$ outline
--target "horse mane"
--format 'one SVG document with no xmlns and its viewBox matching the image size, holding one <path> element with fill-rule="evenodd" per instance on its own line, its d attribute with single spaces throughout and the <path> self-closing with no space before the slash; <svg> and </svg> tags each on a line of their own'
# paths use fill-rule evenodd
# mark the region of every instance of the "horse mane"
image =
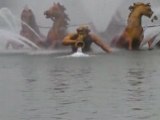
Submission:
<svg viewBox="0 0 160 120">
<path fill-rule="evenodd" d="M 56 5 L 60 8 L 61 13 L 61 17 L 62 16 L 64 21 L 63 21 L 66 28 L 68 24 L 68 21 L 70 21 L 70 17 L 69 19 L 68 14 L 65 13 L 66 7 L 65 9 L 64 5 L 62 5 L 58 2 Z"/>
<path fill-rule="evenodd" d="M 60 10 L 64 11 L 67 9 L 65 7 L 58 2 L 57 5 L 62 9 Z"/>
</svg>

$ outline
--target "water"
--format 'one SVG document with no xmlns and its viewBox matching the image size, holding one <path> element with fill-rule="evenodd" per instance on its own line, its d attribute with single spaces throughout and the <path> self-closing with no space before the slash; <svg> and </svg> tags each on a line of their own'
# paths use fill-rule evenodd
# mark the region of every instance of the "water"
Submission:
<svg viewBox="0 0 160 120">
<path fill-rule="evenodd" d="M 12 55 L 0 54 L 0 97 L 1 95 L 0 104 L 0 119 L 5 120 L 60 120 L 104 120 L 108 119 L 115 120 L 156 120 L 160 117 L 159 112 L 160 105 L 159 102 L 160 98 L 159 96 L 160 88 L 159 90 L 160 81 L 159 83 L 160 68 L 159 64 L 160 56 L 160 50 L 148 51 L 134 51 L 132 52 L 120 50 L 112 54 L 98 53 L 93 57 L 82 57 L 78 58 L 72 57 L 68 57 L 61 59 L 60 56 L 64 56 L 64 54 L 41 55 L 32 55 L 16 54 Z"/>
<path fill-rule="evenodd" d="M 33 48 L 38 49 L 39 47 L 29 40 L 22 36 L 21 36 L 18 34 L 8 31 L 1 29 L 0 30 L 0 41 L 1 45 L 0 43 L 0 49 L 2 50 L 6 50 L 7 43 L 10 42 L 14 43 L 18 45 L 22 45 L 21 44 L 24 46 L 23 49 L 32 49 Z"/>
</svg>

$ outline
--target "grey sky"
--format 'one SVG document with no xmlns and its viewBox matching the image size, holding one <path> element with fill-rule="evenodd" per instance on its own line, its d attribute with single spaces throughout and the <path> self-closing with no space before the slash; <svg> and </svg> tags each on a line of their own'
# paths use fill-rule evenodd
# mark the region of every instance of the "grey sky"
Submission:
<svg viewBox="0 0 160 120">
<path fill-rule="evenodd" d="M 127 18 L 128 12 L 129 12 L 128 9 L 129 5 L 133 4 L 133 2 L 143 1 L 144 2 L 150 2 L 153 6 L 157 6 L 160 2 L 157 1 L 159 0 L 44 0 L 46 1 L 38 0 L 0 0 L 0 7 L 8 7 L 17 17 L 21 17 L 20 16 L 21 11 L 26 4 L 32 9 L 35 14 L 38 24 L 42 26 L 51 26 L 52 24 L 52 22 L 50 20 L 46 19 L 44 15 L 43 14 L 44 11 L 50 7 L 53 3 L 54 2 L 59 2 L 66 6 L 66 10 L 67 8 L 66 14 L 67 12 L 71 20 L 70 23 L 70 25 L 77 24 L 84 24 L 89 22 L 93 22 L 93 23 L 97 29 L 97 30 L 102 31 L 106 29 L 108 25 L 111 20 L 117 9 L 119 9 L 120 14 L 124 17 L 122 18 Z"/>
<path fill-rule="evenodd" d="M 7 7 L 11 9 L 12 12 L 18 16 L 20 16 L 21 11 L 26 4 L 32 9 L 35 14 L 38 24 L 45 26 L 49 26 L 52 24 L 50 20 L 48 20 L 44 17 L 43 12 L 47 9 L 52 5 L 54 1 L 62 3 L 67 9 L 66 13 L 68 13 L 71 20 L 70 24 L 84 24 L 89 22 L 93 22 L 97 29 L 100 30 L 104 30 L 111 19 L 111 17 L 114 13 L 116 10 L 116 9 L 123 0 L 116 0 L 116 2 L 113 2 L 113 0 L 47 0 L 43 1 L 37 0 L 3 0 L 6 2 L 3 2 L 4 6 L 2 7 Z"/>
</svg>

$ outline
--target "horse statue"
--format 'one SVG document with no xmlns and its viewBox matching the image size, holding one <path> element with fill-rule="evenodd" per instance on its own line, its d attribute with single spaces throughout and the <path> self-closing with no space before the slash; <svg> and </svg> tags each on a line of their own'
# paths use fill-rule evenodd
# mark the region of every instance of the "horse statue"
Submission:
<svg viewBox="0 0 160 120">
<path fill-rule="evenodd" d="M 140 44 L 143 39 L 144 35 L 143 36 L 144 31 L 142 25 L 142 16 L 147 16 L 145 17 L 151 18 L 152 14 L 153 16 L 153 11 L 152 11 L 150 3 L 146 3 L 145 5 L 145 3 L 137 2 L 138 3 L 134 3 L 133 6 L 131 6 L 129 7 L 130 13 L 128 17 L 127 24 L 127 25 L 124 30 L 122 34 L 120 36 L 116 36 L 112 41 L 111 45 L 119 48 L 125 48 L 130 50 L 135 49 L 139 49 Z"/>
<path fill-rule="evenodd" d="M 25 37 L 30 40 L 38 46 L 41 47 L 43 47 L 43 44 L 45 43 L 43 43 L 45 39 L 44 35 L 42 35 L 36 22 L 36 20 L 34 14 L 31 9 L 26 6 L 25 6 L 21 13 L 21 22 L 22 20 L 20 34 L 21 35 L 24 37 Z"/>
<path fill-rule="evenodd" d="M 53 24 L 48 33 L 46 43 L 49 48 L 58 48 L 62 47 L 62 41 L 64 37 L 67 33 L 67 29 L 68 21 L 70 21 L 69 17 L 68 16 L 65 12 L 66 8 L 62 5 L 59 3 L 53 3 L 53 6 L 49 8 L 49 9 L 44 12 L 44 16 L 45 14 L 46 18 L 50 18 L 53 22 Z"/>
</svg>

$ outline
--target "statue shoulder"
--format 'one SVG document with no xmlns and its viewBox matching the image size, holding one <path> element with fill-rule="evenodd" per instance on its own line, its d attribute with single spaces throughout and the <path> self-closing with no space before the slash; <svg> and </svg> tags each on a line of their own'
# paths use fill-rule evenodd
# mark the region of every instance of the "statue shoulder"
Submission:
<svg viewBox="0 0 160 120">
<path fill-rule="evenodd" d="M 90 33 L 89 35 L 91 39 L 94 39 L 92 40 L 99 38 L 99 36 L 93 33 Z"/>
<path fill-rule="evenodd" d="M 69 35 L 71 39 L 76 39 L 78 36 L 78 34 L 76 33 L 70 33 Z"/>
<path fill-rule="evenodd" d="M 68 33 L 67 36 L 71 36 L 72 37 L 78 35 L 75 33 Z"/>
</svg>

